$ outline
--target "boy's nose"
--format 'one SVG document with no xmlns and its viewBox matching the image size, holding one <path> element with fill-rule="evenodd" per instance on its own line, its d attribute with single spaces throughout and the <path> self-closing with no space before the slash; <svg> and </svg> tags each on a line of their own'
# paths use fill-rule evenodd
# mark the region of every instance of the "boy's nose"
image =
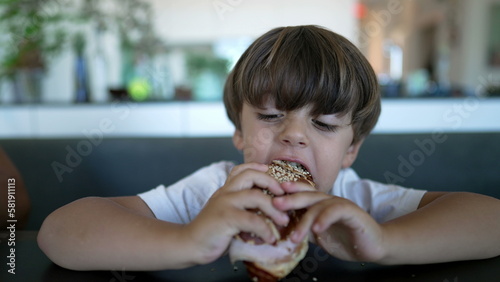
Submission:
<svg viewBox="0 0 500 282">
<path fill-rule="evenodd" d="M 299 122 L 295 121 L 296 122 L 290 121 L 292 122 L 286 122 L 283 126 L 283 128 L 280 134 L 280 139 L 283 144 L 290 146 L 306 147 L 308 144 L 308 140 L 306 132 L 306 128 L 302 124 L 299 120 Z"/>
</svg>

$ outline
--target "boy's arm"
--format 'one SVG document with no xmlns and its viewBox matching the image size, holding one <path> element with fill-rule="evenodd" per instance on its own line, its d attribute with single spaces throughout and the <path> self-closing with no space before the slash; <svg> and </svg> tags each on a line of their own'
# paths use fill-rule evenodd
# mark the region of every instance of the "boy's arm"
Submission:
<svg viewBox="0 0 500 282">
<path fill-rule="evenodd" d="M 427 263 L 488 258 L 500 255 L 500 200 L 479 194 L 461 192 L 451 193 L 427 192 L 422 199 L 418 210 L 414 212 L 393 220 L 383 225 L 387 250 L 387 256 L 379 262 L 383 263 Z"/>
<path fill-rule="evenodd" d="M 224 185 L 213 194 L 198 215 L 189 223 L 184 225 L 174 224 L 156 219 L 150 209 L 138 196 L 114 198 L 101 198 L 91 197 L 78 200 L 60 208 L 48 216 L 42 225 L 38 237 L 39 246 L 51 260 L 64 267 L 76 270 L 156 270 L 180 268 L 212 262 L 223 254 L 234 236 L 242 231 L 254 233 L 268 243 L 274 242 L 276 238 L 266 219 L 248 210 L 259 209 L 279 225 L 285 225 L 289 222 L 286 213 L 278 210 L 272 205 L 272 198 L 258 189 L 249 189 L 256 186 L 268 189 L 276 195 L 283 194 L 283 190 L 274 178 L 266 174 L 267 165 L 250 163 L 237 166 L 233 168 Z"/>
<path fill-rule="evenodd" d="M 60 208 L 48 216 L 42 225 L 38 237 L 38 242 L 40 247 L 52 261 L 63 267 L 76 270 L 108 270 L 112 269 L 121 270 L 149 270 L 186 267 L 198 263 L 194 260 L 196 252 L 189 243 L 185 234 L 184 226 L 157 220 L 148 207 L 137 195 L 132 197 L 106 198 L 89 197 L 81 199 Z"/>
<path fill-rule="evenodd" d="M 315 235 L 311 238 L 332 255 L 342 259 L 356 261 L 369 261 L 384 264 L 418 264 L 489 258 L 500 255 L 500 200 L 479 194 L 461 192 L 451 193 L 428 192 L 422 199 L 419 208 L 413 212 L 380 225 L 367 213 L 349 200 L 324 194 L 304 185 L 288 183 L 281 186 L 291 195 L 274 198 L 274 204 L 281 210 L 309 208 L 292 236 L 292 240 L 298 242 L 311 230 Z"/>
</svg>

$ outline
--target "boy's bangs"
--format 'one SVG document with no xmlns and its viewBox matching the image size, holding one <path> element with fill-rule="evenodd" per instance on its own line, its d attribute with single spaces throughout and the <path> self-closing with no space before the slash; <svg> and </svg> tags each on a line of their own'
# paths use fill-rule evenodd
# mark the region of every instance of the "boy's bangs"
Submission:
<svg viewBox="0 0 500 282">
<path fill-rule="evenodd" d="M 292 111 L 308 105 L 312 105 L 312 115 L 331 114 L 344 115 L 356 107 L 357 102 L 355 98 L 358 95 L 351 95 L 355 84 L 353 81 L 354 77 L 349 75 L 350 67 L 345 64 L 340 57 L 331 52 L 327 53 L 325 50 L 333 49 L 331 45 L 327 48 L 318 45 L 329 44 L 328 40 L 318 40 L 317 36 L 307 36 L 304 31 L 299 37 L 290 35 L 277 42 L 265 60 L 261 62 L 258 70 L 248 74 L 250 78 L 244 81 L 248 84 L 242 87 L 247 92 L 245 96 L 248 103 L 261 108 L 268 99 L 274 102 L 277 109 L 284 111 Z"/>
</svg>

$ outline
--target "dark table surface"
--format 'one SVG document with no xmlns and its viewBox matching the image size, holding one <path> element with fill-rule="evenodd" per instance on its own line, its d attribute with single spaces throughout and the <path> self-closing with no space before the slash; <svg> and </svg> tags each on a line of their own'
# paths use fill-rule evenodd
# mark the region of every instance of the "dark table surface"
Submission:
<svg viewBox="0 0 500 282">
<path fill-rule="evenodd" d="M 136 272 L 119 270 L 113 271 L 89 271 L 81 272 L 64 269 L 53 264 L 42 252 L 36 244 L 36 231 L 16 231 L 15 236 L 15 274 L 9 273 L 9 257 L 12 246 L 8 246 L 9 233 L 0 233 L 0 271 L 0 281 L 69 281 L 73 282 L 84 281 L 103 281 L 107 282 L 144 281 L 250 281 L 243 266 L 240 262 L 233 266 L 226 256 L 211 264 L 193 267 L 182 270 L 174 270 L 151 272 Z M 469 281 L 475 282 L 486 281 L 493 281 L 500 282 L 500 256 L 492 259 L 437 264 L 385 266 L 368 263 L 357 263 L 341 261 L 328 256 L 317 246 L 311 245 L 306 257 L 290 275 L 282 280 L 287 282 L 304 281 L 410 281 L 464 282 Z"/>
</svg>

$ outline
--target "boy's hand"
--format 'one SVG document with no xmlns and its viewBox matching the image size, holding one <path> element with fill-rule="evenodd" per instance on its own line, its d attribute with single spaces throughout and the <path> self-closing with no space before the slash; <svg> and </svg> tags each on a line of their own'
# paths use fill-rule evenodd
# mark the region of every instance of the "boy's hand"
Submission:
<svg viewBox="0 0 500 282">
<path fill-rule="evenodd" d="M 382 258 L 385 254 L 383 245 L 384 233 L 383 227 L 374 221 L 372 217 L 359 207 L 352 202 L 346 199 L 329 195 L 318 191 L 306 184 L 288 182 L 290 183 L 283 183 L 282 187 L 289 195 L 274 198 L 273 202 L 276 207 L 283 211 L 294 209 L 306 208 L 307 212 L 305 213 L 292 236 L 294 242 L 300 242 L 308 232 L 312 232 L 312 241 L 320 246 L 333 256 L 344 260 L 357 261 L 376 261 Z"/>
<path fill-rule="evenodd" d="M 201 252 L 200 259 L 197 263 L 208 263 L 220 257 L 225 251 L 234 236 L 242 231 L 252 232 L 270 244 L 276 240 L 269 226 L 262 217 L 255 214 L 247 209 L 259 209 L 279 225 L 286 225 L 289 219 L 285 212 L 278 210 L 272 203 L 272 198 L 265 194 L 259 189 L 250 189 L 258 187 L 267 189 L 276 195 L 283 195 L 284 192 L 278 182 L 272 177 L 266 174 L 267 165 L 248 163 L 234 167 L 223 187 L 216 191 L 196 218 L 186 226 L 187 233 L 195 252 Z"/>
</svg>

